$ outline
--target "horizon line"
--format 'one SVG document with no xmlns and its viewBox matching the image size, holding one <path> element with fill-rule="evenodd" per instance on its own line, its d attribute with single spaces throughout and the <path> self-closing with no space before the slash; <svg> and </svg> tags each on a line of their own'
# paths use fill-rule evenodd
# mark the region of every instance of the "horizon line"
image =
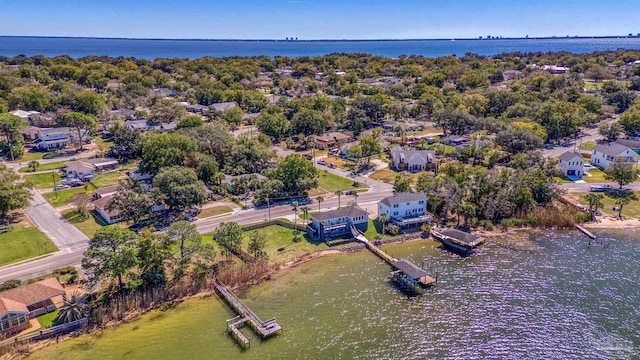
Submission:
<svg viewBox="0 0 640 360">
<path fill-rule="evenodd" d="M 618 35 L 601 35 L 547 36 L 535 36 L 513 37 L 494 36 L 490 37 L 473 37 L 475 38 L 463 37 L 431 38 L 408 38 L 352 39 L 345 38 L 341 39 L 320 38 L 318 39 L 295 39 L 291 38 L 277 39 L 273 39 L 265 38 L 261 39 L 239 38 L 159 38 L 98 36 L 57 36 L 35 35 L 0 35 L 0 38 L 7 38 L 11 37 L 18 38 L 40 38 L 63 39 L 84 39 L 107 40 L 141 40 L 164 41 L 219 41 L 274 42 L 356 42 L 379 41 L 440 41 L 444 40 L 448 41 L 455 40 L 509 40 L 562 39 L 595 39 L 618 38 L 640 38 L 640 33 L 636 34 Z"/>
</svg>

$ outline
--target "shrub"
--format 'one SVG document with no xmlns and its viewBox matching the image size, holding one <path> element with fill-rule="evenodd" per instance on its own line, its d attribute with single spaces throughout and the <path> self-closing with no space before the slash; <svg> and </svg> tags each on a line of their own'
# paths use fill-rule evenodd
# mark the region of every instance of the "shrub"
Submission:
<svg viewBox="0 0 640 360">
<path fill-rule="evenodd" d="M 75 267 L 71 266 L 66 266 L 68 267 L 59 268 L 54 270 L 52 274 L 59 275 L 73 274 L 77 275 L 78 273 L 77 269 Z"/>
<path fill-rule="evenodd" d="M 390 235 L 394 235 L 394 236 L 398 234 L 400 230 L 398 226 L 394 224 L 387 224 L 386 226 L 386 230 Z"/>
<path fill-rule="evenodd" d="M 7 280 L 7 281 L 1 284 L 0 287 L 0 291 L 4 291 L 15 288 L 21 285 L 21 281 L 19 280 Z"/>
</svg>

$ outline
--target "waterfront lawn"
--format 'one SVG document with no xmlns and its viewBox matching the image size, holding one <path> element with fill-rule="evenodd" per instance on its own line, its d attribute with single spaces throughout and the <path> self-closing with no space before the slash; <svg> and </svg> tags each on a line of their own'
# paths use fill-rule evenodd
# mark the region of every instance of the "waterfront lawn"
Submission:
<svg viewBox="0 0 640 360">
<path fill-rule="evenodd" d="M 24 222 L 14 225 L 12 230 L 8 232 L 0 234 L 0 247 L 3 251 L 0 251 L 0 266 L 1 266 L 53 252 L 57 251 L 57 248 L 46 235 L 29 222 Z"/>
<path fill-rule="evenodd" d="M 95 186 L 90 183 L 85 183 L 87 189 L 86 191 L 84 186 L 68 189 L 50 192 L 43 195 L 54 207 L 58 207 L 66 205 L 70 202 L 71 197 L 76 194 L 85 193 L 90 196 L 92 195 L 95 190 Z"/>
<path fill-rule="evenodd" d="M 306 253 L 321 249 L 325 249 L 328 247 L 321 241 L 313 241 L 305 232 L 301 242 L 293 242 L 294 230 L 278 225 L 271 225 L 266 227 L 254 230 L 244 232 L 242 249 L 247 251 L 251 234 L 257 232 L 265 235 L 265 248 L 264 250 L 267 254 L 269 261 L 278 261 L 287 260 Z"/>
<path fill-rule="evenodd" d="M 327 192 L 335 193 L 337 190 L 341 190 L 345 191 L 355 189 L 364 189 L 369 188 L 363 184 L 359 186 L 353 186 L 354 180 L 342 177 L 331 173 L 327 171 L 320 171 L 318 178 L 318 187 L 323 189 Z"/>
<path fill-rule="evenodd" d="M 231 213 L 232 212 L 232 208 L 228 206 L 224 205 L 226 206 L 216 206 L 208 208 L 204 208 L 198 215 L 197 217 L 201 219 L 204 218 L 216 216 L 224 214 Z"/>
<path fill-rule="evenodd" d="M 382 223 L 377 220 L 378 219 L 375 220 L 369 219 L 368 226 L 368 228 L 364 235 L 367 239 L 371 241 L 376 240 L 382 238 Z M 390 235 L 387 231 L 387 234 L 383 236 L 385 237 L 383 238 L 392 238 L 399 235 Z"/>
<path fill-rule="evenodd" d="M 33 183 L 34 188 L 41 189 L 50 189 L 54 187 L 54 177 L 56 184 L 60 184 L 61 178 L 59 172 L 48 172 L 44 173 L 40 173 L 28 175 L 24 176 L 32 185 Z"/>
<path fill-rule="evenodd" d="M 57 162 L 47 163 L 39 165 L 36 170 L 37 172 L 42 171 L 57 169 L 63 168 L 64 166 L 64 162 L 60 161 Z M 27 166 L 26 166 L 19 169 L 19 172 L 24 173 L 32 172 L 32 169 Z"/>
<path fill-rule="evenodd" d="M 640 201 L 633 201 L 628 204 L 624 206 L 622 212 L 622 216 L 633 217 L 640 217 Z M 605 195 L 602 201 L 603 205 L 601 209 L 603 213 L 610 215 L 617 216 L 619 212 L 612 210 L 615 205 L 615 199 L 605 194 Z M 575 194 L 578 195 L 582 204 L 588 206 L 588 201 L 585 201 L 584 196 L 587 193 L 579 193 Z M 640 199 L 640 192 L 635 193 Z"/>
</svg>

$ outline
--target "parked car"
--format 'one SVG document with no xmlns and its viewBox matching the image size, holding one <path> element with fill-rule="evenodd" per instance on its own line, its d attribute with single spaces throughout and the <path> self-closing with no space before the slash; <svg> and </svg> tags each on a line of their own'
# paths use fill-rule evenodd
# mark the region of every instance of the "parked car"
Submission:
<svg viewBox="0 0 640 360">
<path fill-rule="evenodd" d="M 54 190 L 60 190 L 69 189 L 70 187 L 69 185 L 63 184 L 59 184 L 54 187 Z"/>
<path fill-rule="evenodd" d="M 325 165 L 327 164 L 325 160 L 323 159 L 321 159 L 316 162 L 320 165 Z"/>
</svg>

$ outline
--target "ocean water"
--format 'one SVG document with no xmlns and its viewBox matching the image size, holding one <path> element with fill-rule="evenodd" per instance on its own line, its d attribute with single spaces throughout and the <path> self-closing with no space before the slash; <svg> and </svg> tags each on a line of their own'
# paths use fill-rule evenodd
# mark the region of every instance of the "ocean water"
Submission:
<svg viewBox="0 0 640 360">
<path fill-rule="evenodd" d="M 151 312 L 140 319 L 96 335 L 82 336 L 55 344 L 33 354 L 29 359 L 66 360 L 99 359 L 463 359 L 638 359 L 640 355 L 640 257 L 640 238 L 631 232 L 621 233 L 596 231 L 602 242 L 589 246 L 588 240 L 577 232 L 541 233 L 490 241 L 481 247 L 477 254 L 463 259 L 439 248 L 439 243 L 429 240 L 382 246 L 386 251 L 397 258 L 408 258 L 424 266 L 432 274 L 438 274 L 438 284 L 419 298 L 407 298 L 388 281 L 389 266 L 367 251 L 327 256 L 281 272 L 270 280 L 240 293 L 240 297 L 262 318 L 276 317 L 285 333 L 262 342 L 247 328 L 242 330 L 252 341 L 250 348 L 243 351 L 225 331 L 225 320 L 236 316 L 216 297 L 187 301 L 172 310 Z"/>
<path fill-rule="evenodd" d="M 0 55 L 15 56 L 23 54 L 28 56 L 41 55 L 49 56 L 66 55 L 76 58 L 92 55 L 122 56 L 148 59 L 178 57 L 183 58 L 245 56 L 287 56 L 291 57 L 324 55 L 331 53 L 365 53 L 390 57 L 396 57 L 402 55 L 419 55 L 430 57 L 454 55 L 461 56 L 468 52 L 483 55 L 493 55 L 508 52 L 536 52 L 565 51 L 575 53 L 622 49 L 640 49 L 640 38 L 599 38 L 515 39 L 475 40 L 417 40 L 395 41 L 228 41 L 182 40 L 113 39 L 77 38 L 9 37 L 0 37 Z"/>
</svg>

